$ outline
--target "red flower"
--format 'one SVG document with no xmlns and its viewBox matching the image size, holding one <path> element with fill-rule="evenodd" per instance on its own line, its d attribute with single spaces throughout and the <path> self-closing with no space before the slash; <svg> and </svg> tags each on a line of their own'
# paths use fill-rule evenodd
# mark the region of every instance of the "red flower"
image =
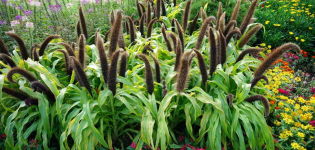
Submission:
<svg viewBox="0 0 315 150">
<path fill-rule="evenodd" d="M 3 139 L 5 139 L 6 138 L 6 134 L 0 134 L 0 140 Z"/>
<path fill-rule="evenodd" d="M 277 110 L 281 108 L 279 107 L 275 107 L 276 110 L 277 108 Z"/>
<path fill-rule="evenodd" d="M 287 91 L 283 89 L 280 88 L 278 89 L 279 93 L 286 95 L 290 95 L 289 91 Z"/>
<path fill-rule="evenodd" d="M 315 120 L 313 120 L 309 122 L 310 125 L 315 126 Z"/>
<path fill-rule="evenodd" d="M 135 149 L 137 146 L 135 142 L 132 142 L 130 146 L 130 147 Z"/>
</svg>

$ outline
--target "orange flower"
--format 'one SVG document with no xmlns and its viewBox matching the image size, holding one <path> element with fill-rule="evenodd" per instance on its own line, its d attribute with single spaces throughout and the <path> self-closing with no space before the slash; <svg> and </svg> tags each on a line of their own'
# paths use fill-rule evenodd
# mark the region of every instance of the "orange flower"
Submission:
<svg viewBox="0 0 315 150">
<path fill-rule="evenodd" d="M 275 101 L 274 100 L 270 100 L 269 103 L 273 105 L 274 103 L 275 105 Z"/>
</svg>

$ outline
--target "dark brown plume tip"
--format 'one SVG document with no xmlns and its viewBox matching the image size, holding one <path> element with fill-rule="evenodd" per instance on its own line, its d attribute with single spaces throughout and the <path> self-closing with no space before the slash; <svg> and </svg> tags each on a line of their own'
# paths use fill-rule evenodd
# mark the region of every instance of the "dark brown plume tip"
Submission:
<svg viewBox="0 0 315 150">
<path fill-rule="evenodd" d="M 24 100 L 24 101 L 27 106 L 38 105 L 38 99 L 34 98 L 27 98 L 25 99 Z"/>
<path fill-rule="evenodd" d="M 162 93 L 163 97 L 165 97 L 168 91 L 166 85 L 165 81 L 164 79 L 162 84 L 163 84 L 162 90 L 163 88 Z"/>
<path fill-rule="evenodd" d="M 7 74 L 7 77 L 9 81 L 15 83 L 15 82 L 12 77 L 13 77 L 14 74 L 19 74 L 26 78 L 27 80 L 31 82 L 33 81 L 37 81 L 37 80 L 32 74 L 25 70 L 17 67 L 12 68 Z"/>
<path fill-rule="evenodd" d="M 223 65 L 225 63 L 227 55 L 226 52 L 227 54 L 226 50 L 227 52 L 227 46 L 226 39 L 221 30 L 219 32 L 220 37 L 219 35 L 220 39 L 220 52 L 221 50 L 220 57 L 219 55 L 221 61 L 219 62 Z"/>
<path fill-rule="evenodd" d="M 55 96 L 52 92 L 47 86 L 43 84 L 39 81 L 35 81 L 31 82 L 31 87 L 36 91 L 42 93 L 44 93 L 51 102 L 54 102 L 55 100 Z"/>
<path fill-rule="evenodd" d="M 143 11 L 140 5 L 138 0 L 137 0 L 136 5 L 137 5 L 137 9 L 139 17 L 141 17 L 143 15 Z"/>
<path fill-rule="evenodd" d="M 29 55 L 26 47 L 24 42 L 17 34 L 10 32 L 6 32 L 6 36 L 7 35 L 14 39 L 18 44 L 19 48 L 21 52 L 21 55 L 24 60 L 28 59 Z"/>
<path fill-rule="evenodd" d="M 234 95 L 232 94 L 228 94 L 226 98 L 227 100 L 228 105 L 231 107 L 233 103 L 234 97 Z"/>
<path fill-rule="evenodd" d="M 224 35 L 226 36 L 231 30 L 232 29 L 237 25 L 237 24 L 236 20 L 233 20 L 229 22 L 226 26 L 225 30 L 224 31 Z"/>
<path fill-rule="evenodd" d="M 155 66 L 156 80 L 156 82 L 160 83 L 161 81 L 161 77 L 160 64 L 158 60 L 155 56 L 151 55 L 152 59 L 153 58 Z"/>
<path fill-rule="evenodd" d="M 251 5 L 248 11 L 246 16 L 244 16 L 244 18 L 240 27 L 241 34 L 242 33 L 244 33 L 251 20 L 251 19 L 253 16 L 257 5 L 259 0 L 253 0 Z"/>
<path fill-rule="evenodd" d="M 179 71 L 177 73 L 176 90 L 179 92 L 183 92 L 185 90 L 187 82 L 188 82 L 188 79 L 190 67 L 190 63 L 192 59 L 194 56 L 194 54 L 192 54 L 192 51 L 187 51 L 189 52 L 185 52 L 182 57 L 181 60 L 179 68 Z"/>
<path fill-rule="evenodd" d="M 191 0 L 189 0 L 186 4 L 184 11 L 184 15 L 182 21 L 183 21 L 182 24 L 184 33 L 185 32 L 187 28 L 190 15 L 190 10 L 191 12 L 190 8 L 191 10 Z"/>
<path fill-rule="evenodd" d="M 146 55 L 142 54 L 138 54 L 137 57 L 141 59 L 144 63 L 145 65 L 145 77 L 147 88 L 148 93 L 151 94 L 154 92 L 153 74 L 152 71 L 149 61 Z"/>
<path fill-rule="evenodd" d="M 207 70 L 206 65 L 204 59 L 202 55 L 198 50 L 194 49 L 194 51 L 198 60 L 199 67 L 202 79 L 202 85 L 205 85 L 208 77 L 207 72 Z"/>
<path fill-rule="evenodd" d="M 3 92 L 13 97 L 17 98 L 21 100 L 23 100 L 29 97 L 27 94 L 20 90 L 10 89 L 12 88 L 3 87 L 2 89 L 2 93 Z"/>
<path fill-rule="evenodd" d="M 96 42 L 96 46 L 98 50 L 99 54 L 101 67 L 103 78 L 105 83 L 107 83 L 108 75 L 108 63 L 107 58 L 104 47 L 104 42 L 102 38 L 98 32 L 96 38 L 97 39 Z"/>
<path fill-rule="evenodd" d="M 181 25 L 179 23 L 175 18 L 175 23 L 177 30 L 177 31 L 179 38 L 181 41 L 182 48 L 184 48 L 184 44 L 185 46 L 184 41 L 184 32 Z"/>
<path fill-rule="evenodd" d="M 12 67 L 16 67 L 16 66 L 15 62 L 11 59 L 11 57 L 3 53 L 1 54 L 0 52 L 0 60 L 2 60 L 3 61 L 11 67 L 14 68 Z"/>
<path fill-rule="evenodd" d="M 173 0 L 173 6 L 176 6 L 177 5 L 176 0 Z"/>
<path fill-rule="evenodd" d="M 122 14 L 119 10 L 116 15 L 116 18 L 113 25 L 111 29 L 110 44 L 109 51 L 109 55 L 112 56 L 112 55 L 116 50 L 118 42 L 121 25 L 122 18 Z"/>
<path fill-rule="evenodd" d="M 147 4 L 146 17 L 146 21 L 147 25 L 150 23 L 151 19 L 151 6 L 149 2 Z"/>
<path fill-rule="evenodd" d="M 265 108 L 265 112 L 264 110 L 265 117 L 269 116 L 270 112 L 270 106 L 269 102 L 264 96 L 260 95 L 254 95 L 256 96 L 252 96 L 244 100 L 251 103 L 252 102 L 259 100 L 262 102 Z"/>
<path fill-rule="evenodd" d="M 76 26 L 77 36 L 79 37 L 82 33 L 80 25 L 81 24 L 80 21 L 78 21 Z"/>
<path fill-rule="evenodd" d="M 210 58 L 211 56 L 210 61 L 210 75 L 212 75 L 216 68 L 217 64 L 217 50 L 218 52 L 217 45 L 217 41 L 215 37 L 215 29 L 211 28 L 210 29 L 209 33 L 210 49 Z"/>
<path fill-rule="evenodd" d="M 134 45 L 135 44 L 136 36 L 135 26 L 132 18 L 131 17 L 127 17 L 129 22 L 129 26 L 130 40 L 132 45 Z"/>
<path fill-rule="evenodd" d="M 3 42 L 1 38 L 0 39 L 0 53 L 3 53 L 10 56 L 9 50 L 8 49 L 4 42 Z"/>
<path fill-rule="evenodd" d="M 88 79 L 80 63 L 74 56 L 70 56 L 70 60 L 71 68 L 73 68 L 76 74 L 76 76 L 79 82 L 79 84 L 87 89 L 92 96 L 92 93 L 90 85 L 88 81 Z"/>
<path fill-rule="evenodd" d="M 192 22 L 190 23 L 188 28 L 190 36 L 195 30 L 196 30 L 198 25 L 197 25 L 200 12 L 198 12 L 196 16 L 194 18 Z"/>
<path fill-rule="evenodd" d="M 32 59 L 35 61 L 39 61 L 39 56 L 37 48 L 41 47 L 37 44 L 36 44 L 32 46 L 31 51 Z"/>
<path fill-rule="evenodd" d="M 120 65 L 120 69 L 119 74 L 121 77 L 125 77 L 125 76 L 127 69 L 128 54 L 127 52 L 123 52 L 122 56 L 121 54 Z M 120 83 L 120 87 L 122 88 L 123 87 L 123 83 Z"/>
<path fill-rule="evenodd" d="M 139 23 L 140 21 L 139 26 L 139 30 L 141 34 L 142 38 L 143 37 L 145 36 L 144 31 L 144 26 L 145 20 L 146 18 L 144 13 L 141 17 Z"/>
<path fill-rule="evenodd" d="M 183 51 L 181 46 L 181 42 L 177 37 L 176 40 L 177 38 L 176 43 L 176 50 L 175 48 L 176 57 L 174 71 L 177 71 L 179 67 Z"/>
<path fill-rule="evenodd" d="M 161 2 L 162 4 L 161 0 L 156 0 L 156 11 L 155 9 L 156 13 L 155 11 L 156 17 L 156 18 L 160 18 L 161 14 L 161 4 L 162 6 Z"/>
<path fill-rule="evenodd" d="M 114 96 L 116 93 L 116 88 L 118 87 L 116 87 L 117 71 L 117 67 L 118 61 L 120 54 L 123 50 L 121 49 L 113 53 L 111 60 L 112 60 L 111 64 L 110 65 L 110 69 L 108 75 L 108 80 L 107 78 L 108 83 L 108 87 L 112 92 Z"/>
<path fill-rule="evenodd" d="M 256 24 L 255 26 L 251 28 L 245 33 L 244 34 L 238 42 L 238 43 L 237 47 L 241 48 L 250 41 L 250 40 L 263 26 L 260 24 Z"/>
<path fill-rule="evenodd" d="M 241 36 L 242 34 L 240 30 L 238 29 L 240 28 L 235 28 L 235 29 L 229 32 L 226 37 L 226 43 L 228 44 L 234 35 L 235 36 Z"/>
<path fill-rule="evenodd" d="M 79 12 L 80 22 L 83 33 L 86 38 L 88 38 L 88 34 L 87 29 L 85 17 L 81 6 L 80 5 Z"/>
<path fill-rule="evenodd" d="M 161 0 L 162 14 L 162 16 L 166 16 L 167 14 L 165 3 L 165 1 L 163 0 Z"/>
<path fill-rule="evenodd" d="M 148 25 L 147 38 L 151 37 L 152 30 L 153 28 L 153 24 L 158 21 L 160 20 L 156 18 L 154 19 L 152 19 L 149 23 Z"/>
<path fill-rule="evenodd" d="M 168 51 L 172 51 L 171 43 L 170 42 L 168 38 L 167 39 L 166 29 L 164 25 L 162 27 L 162 34 L 165 41 L 166 45 L 168 49 Z"/>
<path fill-rule="evenodd" d="M 236 63 L 242 60 L 245 56 L 245 55 L 250 54 L 256 54 L 263 50 L 263 48 L 259 48 L 253 47 L 251 48 L 249 48 L 241 52 L 241 53 L 238 57 L 236 61 Z"/>
<path fill-rule="evenodd" d="M 266 70 L 271 66 L 273 62 L 277 60 L 284 52 L 290 50 L 294 50 L 298 52 L 300 51 L 300 47 L 297 45 L 293 43 L 287 43 L 278 47 L 274 50 L 271 53 L 268 57 L 264 59 L 264 60 L 254 73 L 254 77 L 258 77 L 263 75 Z"/>
<path fill-rule="evenodd" d="M 217 13 L 217 17 L 216 18 L 218 19 L 216 25 L 216 29 L 218 30 L 219 29 L 219 25 L 220 17 L 221 17 L 223 13 L 222 6 L 222 2 L 219 2 Z"/>
<path fill-rule="evenodd" d="M 50 35 L 52 36 L 48 36 L 41 45 L 39 51 L 39 56 L 42 56 L 43 55 L 45 50 L 50 42 L 54 39 L 60 38 L 60 36 L 58 35 Z"/>
<path fill-rule="evenodd" d="M 79 61 L 82 67 L 84 68 L 85 66 L 85 48 L 86 42 L 85 44 L 86 40 L 85 37 L 82 33 L 79 38 Z"/>
<path fill-rule="evenodd" d="M 251 82 L 251 89 L 262 79 L 266 81 L 268 85 L 269 81 L 268 78 L 266 76 L 262 75 L 262 76 L 254 78 Z"/>
<path fill-rule="evenodd" d="M 66 43 L 60 43 L 60 45 L 61 45 L 66 49 L 67 53 L 71 56 L 75 56 L 73 48 L 68 44 Z"/>
<path fill-rule="evenodd" d="M 239 13 L 240 7 L 242 0 L 237 0 L 237 2 L 235 6 L 234 7 L 233 11 L 231 15 L 230 21 L 228 22 L 234 21 L 232 20 L 237 20 L 237 18 Z"/>
<path fill-rule="evenodd" d="M 68 53 L 64 50 L 56 50 L 63 53 L 65 61 L 65 67 L 68 75 L 71 75 L 71 71 L 69 61 L 69 57 Z"/>
<path fill-rule="evenodd" d="M 222 31 L 226 30 L 225 29 L 225 21 L 226 13 L 225 12 L 220 16 L 219 20 L 218 29 Z"/>
<path fill-rule="evenodd" d="M 203 21 L 202 27 L 201 25 L 201 30 L 200 30 L 198 38 L 196 44 L 195 48 L 198 50 L 201 48 L 201 45 L 204 37 L 207 32 L 207 31 L 209 24 L 213 21 L 215 21 L 215 18 L 212 16 L 211 16 L 207 18 Z"/>
</svg>

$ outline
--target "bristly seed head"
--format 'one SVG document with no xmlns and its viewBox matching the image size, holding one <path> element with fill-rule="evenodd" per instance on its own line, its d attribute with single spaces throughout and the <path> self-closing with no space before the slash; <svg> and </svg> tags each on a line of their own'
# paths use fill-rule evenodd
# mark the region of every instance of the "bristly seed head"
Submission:
<svg viewBox="0 0 315 150">
<path fill-rule="evenodd" d="M 70 56 L 75 56 L 74 51 L 74 50 L 69 44 L 65 43 L 60 43 L 61 46 L 62 44 L 63 48 L 64 46 L 67 52 Z"/>
<path fill-rule="evenodd" d="M 119 10 L 116 15 L 116 18 L 112 27 L 111 30 L 110 43 L 109 54 L 110 58 L 112 55 L 116 50 L 118 42 L 119 35 L 121 26 L 122 16 L 121 12 Z"/>
<path fill-rule="evenodd" d="M 252 96 L 244 100 L 248 102 L 253 102 L 257 100 L 260 100 L 263 104 L 265 109 L 264 113 L 266 118 L 268 115 L 269 117 L 270 111 L 270 105 L 268 100 L 263 96 L 259 95 L 254 95 L 256 96 Z"/>
<path fill-rule="evenodd" d="M 16 73 L 21 75 L 25 77 L 29 82 L 36 81 L 38 80 L 32 75 L 32 74 L 25 70 L 17 67 L 12 68 L 7 74 L 7 77 L 9 81 L 15 83 L 15 82 L 12 77 L 13 77 L 14 73 L 15 75 Z"/>
<path fill-rule="evenodd" d="M 136 37 L 136 33 L 134 23 L 132 18 L 130 17 L 128 17 L 129 25 L 129 29 L 131 44 L 134 45 L 135 43 Z"/>
<path fill-rule="evenodd" d="M 226 43 L 228 44 L 233 36 L 241 36 L 242 34 L 240 30 L 238 29 L 240 28 L 235 28 L 235 29 L 229 32 L 226 37 Z"/>
<path fill-rule="evenodd" d="M 100 61 L 101 67 L 103 78 L 105 83 L 107 83 L 108 75 L 108 63 L 107 58 L 104 47 L 104 42 L 102 38 L 98 32 L 96 38 L 97 39 L 96 42 L 96 46 L 98 50 L 99 54 Z"/>
<path fill-rule="evenodd" d="M 39 56 L 42 56 L 43 55 L 45 50 L 50 42 L 54 39 L 60 38 L 60 36 L 58 35 L 50 35 L 52 36 L 48 36 L 41 45 L 39 51 Z"/>
<path fill-rule="evenodd" d="M 198 60 L 199 67 L 202 79 L 202 85 L 205 85 L 207 81 L 207 77 L 208 78 L 206 65 L 202 55 L 198 50 L 194 49 L 194 51 Z"/>
<path fill-rule="evenodd" d="M 158 60 L 155 56 L 151 54 L 152 59 L 153 58 L 155 66 L 156 80 L 156 82 L 160 83 L 161 81 L 161 77 L 160 64 Z"/>
<path fill-rule="evenodd" d="M 210 75 L 212 75 L 216 68 L 217 64 L 217 59 L 216 61 L 217 53 L 217 41 L 215 37 L 215 29 L 211 28 L 210 29 L 209 33 L 210 49 L 210 58 L 211 56 L 210 62 L 211 60 L 210 65 Z"/>
<path fill-rule="evenodd" d="M 254 14 L 255 10 L 259 0 L 253 0 L 251 5 L 248 11 L 246 16 L 244 16 L 242 23 L 240 27 L 241 34 L 242 32 L 243 34 L 249 24 L 251 19 Z"/>
<path fill-rule="evenodd" d="M 236 61 L 236 63 L 242 60 L 245 56 L 245 55 L 250 54 L 256 54 L 263 50 L 263 48 L 260 48 L 253 47 L 249 48 L 245 49 L 247 50 L 242 51 L 240 55 L 238 57 Z"/>
<path fill-rule="evenodd" d="M 251 82 L 251 89 L 262 79 L 266 81 L 268 85 L 269 81 L 268 78 L 265 76 L 263 75 L 259 77 L 255 77 Z"/>
<path fill-rule="evenodd" d="M 182 21 L 184 21 L 182 23 L 183 31 L 185 32 L 187 28 L 190 15 L 191 11 L 190 9 L 191 7 L 191 2 L 193 1 L 189 0 L 190 1 L 186 2 L 186 7 L 185 5 L 184 13 Z"/>
<path fill-rule="evenodd" d="M 120 69 L 119 74 L 121 77 L 125 77 L 125 76 L 127 69 L 128 55 L 128 53 L 127 52 L 123 52 L 123 54 L 121 56 L 120 65 Z M 122 88 L 123 87 L 123 83 L 120 83 L 120 87 Z"/>
<path fill-rule="evenodd" d="M 2 93 L 3 92 L 9 95 L 19 99 L 22 100 L 23 100 L 29 97 L 27 94 L 20 90 L 10 89 L 12 88 L 3 87 L 2 89 Z"/>
<path fill-rule="evenodd" d="M 119 50 L 113 53 L 111 60 L 112 60 L 110 66 L 108 76 L 107 82 L 108 80 L 108 86 L 111 91 L 112 91 L 113 95 L 117 94 L 116 93 L 116 88 L 118 87 L 116 87 L 117 71 L 117 66 L 119 57 L 121 52 L 123 52 L 122 48 L 121 50 L 120 48 Z"/>
<path fill-rule="evenodd" d="M 71 76 L 71 72 L 72 72 L 69 61 L 69 57 L 68 53 L 64 50 L 56 50 L 63 53 L 65 60 L 65 66 L 67 73 L 67 74 Z"/>
<path fill-rule="evenodd" d="M 3 53 L 10 56 L 9 50 L 8 49 L 4 42 L 3 42 L 1 38 L 0 39 L 0 53 Z"/>
<path fill-rule="evenodd" d="M 79 61 L 82 67 L 85 68 L 85 48 L 86 42 L 85 44 L 86 40 L 85 37 L 82 33 L 79 38 L 79 44 L 78 42 L 79 48 Z"/>
<path fill-rule="evenodd" d="M 151 94 L 154 92 L 153 74 L 152 71 L 149 61 L 146 55 L 142 54 L 138 54 L 137 57 L 141 59 L 144 63 L 145 65 L 145 77 L 147 88 L 148 93 Z"/>
<path fill-rule="evenodd" d="M 0 53 L 0 60 L 2 60 L 3 61 L 11 67 L 14 68 L 12 67 L 16 67 L 16 66 L 15 62 L 11 59 L 11 57 L 3 53 Z"/>
<path fill-rule="evenodd" d="M 190 52 L 185 52 L 182 57 L 180 63 L 179 69 L 177 73 L 176 89 L 178 92 L 182 92 L 184 91 L 186 87 L 186 83 L 188 82 L 188 78 L 189 74 L 190 66 L 191 61 L 194 56 L 194 54 L 192 54 L 192 51 L 188 51 Z"/>
<path fill-rule="evenodd" d="M 263 26 L 260 24 L 256 24 L 255 26 L 251 28 L 245 33 L 243 35 L 239 41 L 238 42 L 237 47 L 241 48 L 250 41 L 250 40 Z"/>
<path fill-rule="evenodd" d="M 207 32 L 208 27 L 211 22 L 216 20 L 215 19 L 213 16 L 211 16 L 207 18 L 203 21 L 202 27 L 201 25 L 201 30 L 200 30 L 198 38 L 196 44 L 195 48 L 198 50 L 200 49 L 202 42 L 204 37 Z"/>
<path fill-rule="evenodd" d="M 163 24 L 162 29 L 162 34 L 165 41 L 167 47 L 169 51 L 173 51 L 172 50 L 171 44 L 168 38 L 167 37 L 165 26 Z"/>
<path fill-rule="evenodd" d="M 23 40 L 16 34 L 11 32 L 6 32 L 6 36 L 7 35 L 14 39 L 18 44 L 19 48 L 21 52 L 21 55 L 24 60 L 28 59 L 29 56 L 28 51 Z"/>
<path fill-rule="evenodd" d="M 51 102 L 54 102 L 55 100 L 55 96 L 52 92 L 47 86 L 43 84 L 39 81 L 33 81 L 32 83 L 31 81 L 31 86 L 35 91 L 39 92 L 44 93 Z"/>
<path fill-rule="evenodd" d="M 81 86 L 83 86 L 88 90 L 91 95 L 92 95 L 91 87 L 88 81 L 88 79 L 80 63 L 74 56 L 70 56 L 71 68 L 73 68 L 76 74 L 76 76 Z"/>
<path fill-rule="evenodd" d="M 87 29 L 85 17 L 81 6 L 80 5 L 79 12 L 80 22 L 83 33 L 86 38 L 88 38 L 88 34 Z"/>
</svg>

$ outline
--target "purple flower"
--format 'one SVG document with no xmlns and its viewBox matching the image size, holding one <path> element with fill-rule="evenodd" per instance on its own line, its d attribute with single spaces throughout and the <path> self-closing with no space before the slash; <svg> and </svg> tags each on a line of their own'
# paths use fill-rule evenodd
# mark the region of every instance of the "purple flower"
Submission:
<svg viewBox="0 0 315 150">
<path fill-rule="evenodd" d="M 100 3 L 100 0 L 95 0 L 96 3 Z"/>
<path fill-rule="evenodd" d="M 89 8 L 87 12 L 90 13 L 94 12 L 93 8 L 90 8 L 90 10 Z"/>
<path fill-rule="evenodd" d="M 315 126 L 315 120 L 313 120 L 309 122 L 310 125 Z"/>
<path fill-rule="evenodd" d="M 30 10 L 25 10 L 23 13 L 27 16 L 31 15 L 32 13 L 32 11 Z"/>
<path fill-rule="evenodd" d="M 6 21 L 2 20 L 0 20 L 0 25 L 5 25 L 6 23 Z"/>
<path fill-rule="evenodd" d="M 18 15 L 14 18 L 17 20 L 21 20 L 23 17 L 20 15 Z"/>
<path fill-rule="evenodd" d="M 3 3 L 7 3 L 7 0 L 2 0 Z"/>
<path fill-rule="evenodd" d="M 49 5 L 49 7 L 50 11 L 55 12 L 59 12 L 61 9 L 61 5 Z"/>
<path fill-rule="evenodd" d="M 314 87 L 310 89 L 310 90 L 312 94 L 315 94 L 315 88 Z"/>
</svg>

